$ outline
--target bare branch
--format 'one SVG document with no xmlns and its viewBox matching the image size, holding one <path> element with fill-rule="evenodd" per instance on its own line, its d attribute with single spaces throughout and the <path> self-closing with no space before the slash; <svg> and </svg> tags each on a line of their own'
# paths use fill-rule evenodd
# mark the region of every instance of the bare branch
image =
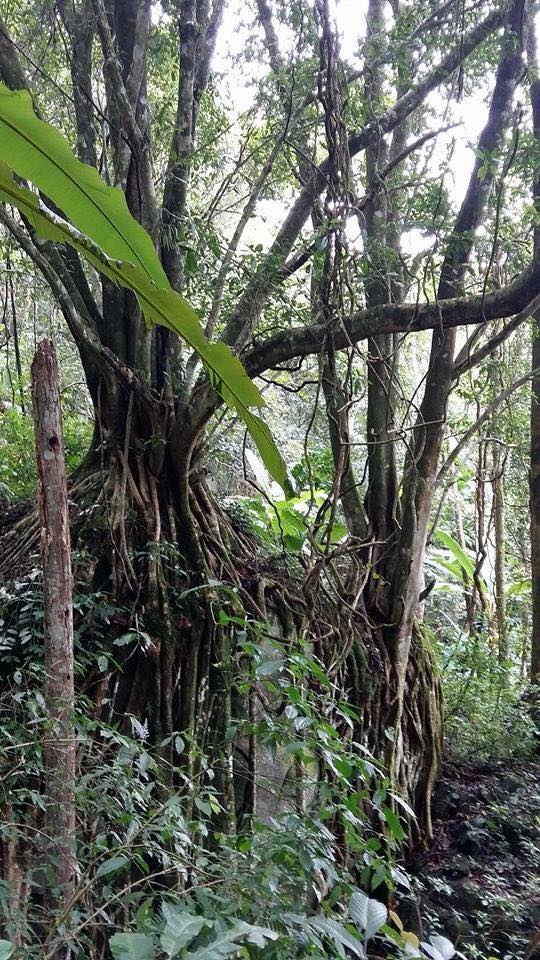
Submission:
<svg viewBox="0 0 540 960">
<path fill-rule="evenodd" d="M 540 293 L 540 256 L 510 284 L 485 296 L 479 295 L 449 299 L 431 303 L 407 304 L 388 304 L 360 311 L 344 320 L 342 327 L 335 332 L 336 348 L 342 349 L 378 333 L 411 333 L 440 327 L 447 328 L 511 317 L 527 307 Z M 268 369 L 274 368 L 291 359 L 319 353 L 324 342 L 326 327 L 320 323 L 304 327 L 299 327 L 277 334 L 244 354 L 244 362 L 252 377 Z"/>
<path fill-rule="evenodd" d="M 227 324 L 223 339 L 239 351 L 244 347 L 256 326 L 264 306 L 271 294 L 279 277 L 279 270 L 304 226 L 319 195 L 326 187 L 330 166 L 328 158 L 315 172 L 292 206 L 267 255 Z M 354 156 L 376 141 L 382 133 L 390 132 L 401 123 L 423 102 L 430 92 L 449 79 L 462 62 L 494 31 L 503 23 L 508 10 L 508 4 L 504 3 L 473 28 L 453 50 L 422 80 L 412 87 L 389 109 L 350 137 L 348 145 L 350 156 Z"/>
<path fill-rule="evenodd" d="M 517 330 L 520 326 L 534 315 L 540 307 L 540 296 L 536 296 L 528 306 L 509 321 L 502 330 L 492 337 L 481 347 L 472 353 L 465 347 L 457 357 L 454 367 L 454 379 L 458 378 L 464 373 L 476 366 L 484 359 L 491 354 Z"/>
<path fill-rule="evenodd" d="M 460 454 L 464 451 L 475 434 L 479 431 L 483 424 L 487 422 L 498 408 L 517 390 L 527 382 L 540 374 L 540 367 L 516 379 L 509 386 L 499 393 L 495 399 L 485 408 L 482 414 L 470 428 L 466 432 L 459 441 L 441 467 L 437 475 L 437 484 L 442 481 Z"/>
</svg>

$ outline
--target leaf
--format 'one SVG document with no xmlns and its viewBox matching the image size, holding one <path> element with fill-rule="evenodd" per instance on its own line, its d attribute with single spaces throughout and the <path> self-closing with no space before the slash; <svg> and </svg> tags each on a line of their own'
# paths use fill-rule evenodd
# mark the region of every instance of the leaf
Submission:
<svg viewBox="0 0 540 960">
<path fill-rule="evenodd" d="M 208 922 L 203 918 L 189 913 L 176 905 L 164 902 L 162 908 L 162 912 L 166 922 L 165 928 L 160 940 L 161 946 L 169 958 L 176 956 L 180 950 L 191 942 Z"/>
<path fill-rule="evenodd" d="M 118 637 L 113 640 L 113 644 L 119 646 L 125 646 L 138 640 L 138 635 L 135 631 L 131 631 Z"/>
<path fill-rule="evenodd" d="M 117 933 L 109 941 L 109 946 L 114 960 L 155 960 L 156 956 L 154 946 L 154 941 L 152 937 L 143 934 L 135 933 Z"/>
<path fill-rule="evenodd" d="M 406 931 L 402 933 L 402 937 L 405 943 L 418 950 L 420 943 L 418 936 L 414 932 L 410 931 Z"/>
<path fill-rule="evenodd" d="M 36 116 L 29 93 L 24 90 L 13 91 L 0 82 L 0 140 L 3 161 L 21 177 L 29 180 L 58 206 L 78 229 L 91 236 L 109 258 L 129 261 L 140 268 L 158 287 L 167 288 L 169 284 L 150 236 L 129 212 L 124 194 L 119 188 L 107 186 L 94 168 L 79 161 L 74 155 L 69 145 L 59 132 Z"/>
<path fill-rule="evenodd" d="M 357 956 L 364 959 L 366 955 L 364 945 L 347 931 L 345 927 L 334 920 L 328 919 L 318 919 L 310 921 L 310 926 L 324 934 L 336 944 L 345 947 Z M 345 954 L 342 950 L 340 955 L 345 956 Z"/>
<path fill-rule="evenodd" d="M 451 941 L 444 937 L 439 935 L 432 935 L 428 943 L 422 942 L 421 946 L 425 953 L 433 960 L 452 960 L 456 952 L 455 948 Z"/>
<path fill-rule="evenodd" d="M 475 567 L 475 563 L 471 557 L 465 551 L 456 540 L 444 531 L 438 530 L 435 537 L 450 551 L 461 567 L 470 579 L 474 579 Z"/>
<path fill-rule="evenodd" d="M 519 580 L 509 586 L 506 592 L 507 596 L 516 596 L 527 595 L 531 594 L 532 584 L 531 578 Z"/>
<path fill-rule="evenodd" d="M 447 938 L 441 935 L 432 935 L 430 938 L 430 942 L 436 947 L 444 958 L 444 960 L 452 960 L 456 953 L 456 950 L 452 942 Z"/>
<path fill-rule="evenodd" d="M 383 808 L 383 816 L 390 830 L 392 837 L 398 842 L 404 839 L 406 835 L 398 816 L 394 811 L 387 807 Z"/>
<path fill-rule="evenodd" d="M 0 161 L 0 199 L 17 207 L 45 240 L 69 244 L 103 274 L 116 283 L 134 291 L 147 322 L 168 328 L 177 333 L 197 352 L 204 364 L 213 387 L 220 392 L 225 402 L 237 412 L 245 424 L 270 475 L 282 488 L 287 498 L 294 493 L 285 463 L 269 429 L 262 419 L 251 412 L 250 407 L 265 405 L 257 386 L 248 375 L 240 361 L 225 343 L 211 343 L 206 339 L 196 313 L 188 302 L 169 286 L 162 288 L 155 285 L 145 270 L 133 263 L 112 258 L 90 237 L 80 231 L 47 208 L 36 195 L 15 183 L 8 167 Z"/>
<path fill-rule="evenodd" d="M 239 951 L 239 944 L 236 939 L 232 939 L 228 933 L 224 933 L 211 943 L 194 951 L 189 951 L 187 955 L 191 960 L 219 960 L 236 954 L 237 955 Z"/>
<path fill-rule="evenodd" d="M 245 409 L 239 412 L 256 446 L 264 465 L 273 479 L 281 486 L 287 499 L 294 496 L 294 486 L 289 476 L 286 465 L 278 449 L 268 425 L 259 417 Z"/>
<path fill-rule="evenodd" d="M 368 897 L 362 892 L 357 890 L 352 893 L 349 905 L 349 916 L 363 930 L 366 940 L 371 939 L 374 935 L 385 923 L 387 919 L 387 910 L 385 906 L 377 900 Z"/>
<path fill-rule="evenodd" d="M 118 857 L 113 857 L 103 862 L 96 871 L 96 877 L 102 877 L 117 871 L 126 866 L 128 862 L 127 858 L 124 856 L 116 856 Z"/>
<path fill-rule="evenodd" d="M 256 676 L 274 676 L 282 672 L 283 666 L 281 660 L 277 659 L 261 662 L 256 668 Z"/>
<path fill-rule="evenodd" d="M 9 942 L 4 940 L 0 940 L 0 960 L 8 960 L 12 957 L 15 947 Z"/>
<path fill-rule="evenodd" d="M 252 943 L 263 948 L 268 940 L 276 940 L 278 936 L 275 932 L 267 928 L 252 925 L 238 920 L 233 927 L 222 931 L 214 941 L 194 951 L 189 951 L 187 955 L 191 960 L 217 960 L 237 954 L 243 941 Z"/>
<path fill-rule="evenodd" d="M 263 949 L 267 941 L 276 941 L 279 937 L 278 933 L 268 928 L 257 925 L 252 925 L 239 921 L 239 923 L 244 929 L 244 931 L 247 942 Z M 249 930 L 245 929 L 249 926 Z"/>
</svg>

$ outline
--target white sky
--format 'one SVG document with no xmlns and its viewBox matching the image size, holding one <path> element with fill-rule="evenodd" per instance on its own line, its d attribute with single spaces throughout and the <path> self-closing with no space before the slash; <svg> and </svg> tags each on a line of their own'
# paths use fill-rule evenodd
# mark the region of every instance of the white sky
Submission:
<svg viewBox="0 0 540 960">
<path fill-rule="evenodd" d="M 255 19 L 252 5 L 246 4 L 245 0 L 229 0 L 218 39 L 213 65 L 215 71 L 220 74 L 224 100 L 229 103 L 230 117 L 240 116 L 252 107 L 256 90 L 256 84 L 270 71 L 266 56 L 260 63 L 252 62 L 239 68 L 244 50 L 254 29 L 262 33 Z M 486 118 L 485 90 L 480 89 L 475 96 L 464 97 L 460 103 L 453 103 L 451 113 L 440 126 L 450 123 L 458 124 L 453 130 L 439 136 L 433 159 L 433 169 L 445 162 L 453 140 L 455 144 L 452 159 L 445 183 L 455 203 L 459 203 L 465 191 L 474 161 L 474 149 Z M 365 35 L 365 21 L 368 0 L 333 0 L 334 13 L 340 34 L 342 56 L 351 64 L 358 66 L 362 62 L 357 58 L 362 39 Z M 261 201 L 256 211 L 264 223 L 269 241 L 272 231 L 279 226 L 283 216 L 283 205 L 275 201 Z M 295 37 L 292 31 L 275 21 L 283 57 L 294 56 Z M 430 241 L 415 231 L 409 235 L 407 246 L 412 255 L 430 246 Z M 435 91 L 427 100 L 436 109 L 441 101 L 439 92 Z M 160 8 L 156 4 L 155 19 L 160 17 Z M 536 25 L 540 26 L 540 14 Z M 493 81 L 491 75 L 486 82 Z"/>
<path fill-rule="evenodd" d="M 214 59 L 214 69 L 222 75 L 233 115 L 240 115 L 252 107 L 255 91 L 254 82 L 265 76 L 269 69 L 266 57 L 260 64 L 250 63 L 244 75 L 234 63 L 242 55 L 250 30 L 261 28 L 253 22 L 253 14 L 243 0 L 230 0 L 225 13 Z M 450 178 L 446 182 L 452 196 L 458 203 L 465 190 L 474 160 L 474 146 L 485 121 L 487 110 L 480 96 L 464 98 L 461 103 L 454 105 L 452 115 L 443 125 L 450 122 L 460 124 L 449 133 L 441 135 L 434 156 L 435 164 L 445 159 L 452 141 L 456 140 L 451 168 Z M 357 59 L 362 39 L 365 34 L 365 21 L 368 0 L 334 0 L 334 10 L 340 34 L 342 56 L 351 64 L 358 66 L 361 61 Z M 261 201 L 257 211 L 263 218 L 269 232 L 281 222 L 284 207 L 274 201 Z M 294 55 L 294 34 L 276 22 L 281 52 L 286 57 Z M 418 232 L 417 236 L 409 235 L 409 253 L 417 253 L 431 243 Z M 436 107 L 441 96 L 435 91 L 428 102 Z"/>
</svg>

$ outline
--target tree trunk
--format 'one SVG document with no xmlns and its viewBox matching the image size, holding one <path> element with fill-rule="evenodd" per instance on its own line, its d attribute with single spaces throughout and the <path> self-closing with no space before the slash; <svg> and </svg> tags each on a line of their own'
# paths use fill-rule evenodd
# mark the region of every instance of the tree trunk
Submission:
<svg viewBox="0 0 540 960">
<path fill-rule="evenodd" d="M 532 379 L 530 459 L 530 529 L 531 551 L 532 605 L 531 660 L 530 668 L 531 682 L 540 685 L 540 375 L 535 375 Z M 540 365 L 540 339 L 536 325 L 539 321 L 535 318 L 532 349 L 532 369 L 538 369 Z"/>
<path fill-rule="evenodd" d="M 71 551 L 58 367 L 53 344 L 45 339 L 38 347 L 32 367 L 33 402 L 38 480 L 38 496 L 41 531 L 41 550 L 43 573 L 45 698 L 50 727 L 44 747 L 47 853 L 47 862 L 53 865 L 53 881 L 46 895 L 49 907 L 56 911 L 68 900 L 73 891 L 76 871 L 75 831 L 76 827 L 75 804 L 76 742 L 72 716 L 74 705 L 74 668 Z M 61 945 L 55 953 L 55 960 L 64 960 L 70 954 Z"/>
<path fill-rule="evenodd" d="M 506 615 L 506 598 L 505 575 L 506 558 L 505 543 L 505 510 L 504 471 L 505 459 L 503 455 L 500 442 L 493 442 L 492 449 L 492 457 L 493 475 L 492 479 L 495 561 L 495 608 L 496 612 L 499 660 L 503 663 L 508 660 L 508 641 Z"/>
</svg>

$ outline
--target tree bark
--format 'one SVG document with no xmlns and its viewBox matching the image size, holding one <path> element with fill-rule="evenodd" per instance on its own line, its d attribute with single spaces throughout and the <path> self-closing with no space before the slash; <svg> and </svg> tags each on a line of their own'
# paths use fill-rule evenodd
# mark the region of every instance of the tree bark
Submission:
<svg viewBox="0 0 540 960">
<path fill-rule="evenodd" d="M 48 905 L 55 911 L 68 900 L 73 890 L 76 871 L 75 833 L 76 827 L 75 802 L 76 750 L 75 732 L 72 717 L 74 705 L 74 679 L 72 581 L 70 535 L 58 367 L 54 345 L 45 339 L 38 347 L 32 367 L 32 382 L 37 466 L 43 576 L 45 699 L 50 726 L 44 747 L 46 816 L 45 827 L 49 849 L 48 862 L 54 865 L 54 880 L 47 894 Z M 69 954 L 61 945 L 55 953 L 55 960 L 64 960 Z"/>
<path fill-rule="evenodd" d="M 540 372 L 532 377 L 530 457 L 530 529 L 531 551 L 532 606 L 531 661 L 531 683 L 540 684 Z M 537 326 L 540 317 L 535 320 L 532 348 L 532 370 L 540 370 L 540 337 Z"/>
<path fill-rule="evenodd" d="M 533 317 L 531 418 L 530 429 L 530 528 L 531 552 L 532 610 L 531 654 L 530 672 L 531 682 L 540 686 L 540 368 L 540 310 L 536 310 Z M 537 140 L 540 136 L 540 78 L 538 72 L 538 52 L 536 46 L 536 35 L 534 30 L 530 30 L 527 40 L 527 54 L 531 80 L 530 87 L 534 135 Z M 533 199 L 536 213 L 540 212 L 540 170 L 537 165 L 533 178 Z M 540 227 L 536 225 L 534 233 L 534 250 L 536 258 L 540 256 Z"/>
</svg>

